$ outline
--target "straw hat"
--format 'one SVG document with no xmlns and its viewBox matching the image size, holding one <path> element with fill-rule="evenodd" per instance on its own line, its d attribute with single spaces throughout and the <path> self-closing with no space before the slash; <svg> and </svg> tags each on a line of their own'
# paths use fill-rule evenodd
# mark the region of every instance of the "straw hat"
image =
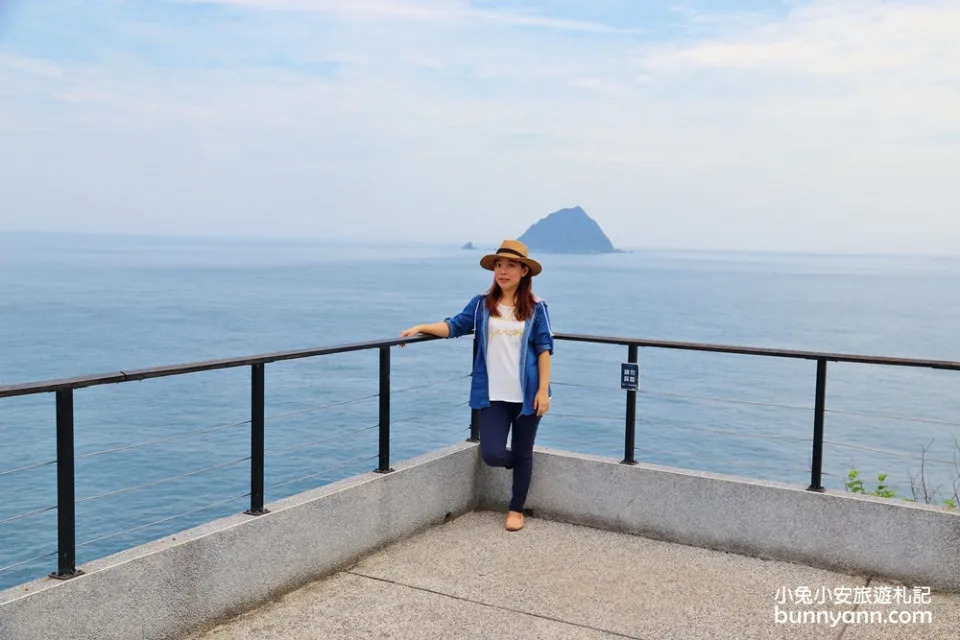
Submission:
<svg viewBox="0 0 960 640">
<path fill-rule="evenodd" d="M 483 256 L 480 261 L 481 267 L 488 270 L 494 270 L 494 265 L 497 259 L 508 259 L 517 261 L 522 263 L 529 267 L 531 276 L 536 276 L 542 271 L 542 267 L 540 263 L 528 257 L 528 250 L 525 244 L 516 240 L 504 240 L 495 254 L 490 254 Z"/>
</svg>

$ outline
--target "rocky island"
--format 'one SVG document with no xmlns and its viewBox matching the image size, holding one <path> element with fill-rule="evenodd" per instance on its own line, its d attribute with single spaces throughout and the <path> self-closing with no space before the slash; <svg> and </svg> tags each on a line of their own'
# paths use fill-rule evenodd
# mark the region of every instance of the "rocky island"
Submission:
<svg viewBox="0 0 960 640">
<path fill-rule="evenodd" d="M 620 253 L 595 221 L 579 206 L 555 211 L 532 225 L 519 239 L 527 245 L 531 252 L 566 253 L 573 254 Z"/>
</svg>

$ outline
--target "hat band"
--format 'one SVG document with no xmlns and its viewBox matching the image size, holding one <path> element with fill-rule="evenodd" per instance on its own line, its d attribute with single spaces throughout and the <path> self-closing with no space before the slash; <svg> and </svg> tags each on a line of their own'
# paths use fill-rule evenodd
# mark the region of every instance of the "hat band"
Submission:
<svg viewBox="0 0 960 640">
<path fill-rule="evenodd" d="M 527 256 L 513 249 L 507 248 L 501 248 L 497 250 L 497 255 L 505 253 L 515 255 L 526 259 Z"/>
</svg>

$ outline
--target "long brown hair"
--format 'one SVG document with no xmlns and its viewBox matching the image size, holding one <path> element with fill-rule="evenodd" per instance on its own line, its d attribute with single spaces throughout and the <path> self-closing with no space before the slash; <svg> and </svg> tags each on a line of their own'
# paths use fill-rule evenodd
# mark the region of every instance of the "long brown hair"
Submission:
<svg viewBox="0 0 960 640">
<path fill-rule="evenodd" d="M 532 288 L 532 277 L 529 272 L 521 278 L 516 291 L 516 299 L 514 311 L 515 319 L 519 321 L 525 321 L 533 316 L 536 300 Z M 486 306 L 491 316 L 500 317 L 497 306 L 504 292 L 494 277 L 494 281 L 486 296 Z"/>
</svg>

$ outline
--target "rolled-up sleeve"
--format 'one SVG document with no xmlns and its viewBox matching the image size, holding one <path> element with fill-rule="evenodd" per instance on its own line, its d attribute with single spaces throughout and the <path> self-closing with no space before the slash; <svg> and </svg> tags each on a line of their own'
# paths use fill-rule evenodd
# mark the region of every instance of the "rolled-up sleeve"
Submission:
<svg viewBox="0 0 960 640">
<path fill-rule="evenodd" d="M 449 328 L 449 338 L 453 338 L 472 333 L 474 329 L 475 320 L 475 316 L 481 296 L 477 296 L 470 300 L 461 312 L 453 317 L 444 319 Z"/>
<path fill-rule="evenodd" d="M 534 328 L 534 342 L 535 350 L 537 355 L 547 351 L 552 355 L 554 348 L 554 338 L 552 332 L 549 318 L 549 314 L 546 303 L 542 303 L 539 305 L 539 312 L 536 317 L 536 324 Z"/>
</svg>

